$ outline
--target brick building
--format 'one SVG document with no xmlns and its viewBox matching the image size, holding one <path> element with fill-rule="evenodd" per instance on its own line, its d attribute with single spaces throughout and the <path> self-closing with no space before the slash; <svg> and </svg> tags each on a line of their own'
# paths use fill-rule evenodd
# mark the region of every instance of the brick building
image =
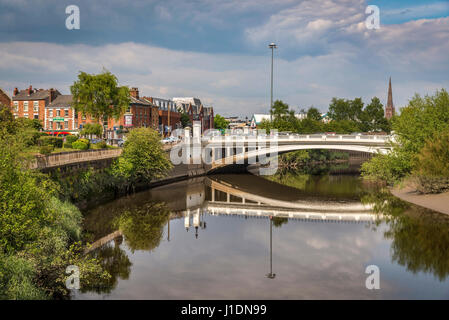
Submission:
<svg viewBox="0 0 449 320">
<path fill-rule="evenodd" d="M 0 104 L 2 104 L 9 107 L 11 106 L 11 98 L 4 90 L 0 88 Z"/>
<path fill-rule="evenodd" d="M 18 87 L 14 89 L 13 95 L 11 103 L 12 110 L 15 117 L 25 117 L 31 119 L 40 119 L 43 125 L 45 122 L 45 115 L 46 107 L 61 94 L 59 91 L 52 88 L 47 90 L 41 89 L 33 89 L 31 84 L 28 89 L 18 91 Z"/>
<path fill-rule="evenodd" d="M 181 114 L 178 110 L 175 102 L 171 100 L 167 99 L 152 97 L 143 97 L 143 99 L 147 101 L 156 107 L 158 111 L 158 131 L 164 135 L 164 136 L 169 135 L 171 131 L 178 128 L 182 128 L 181 119 Z"/>
<path fill-rule="evenodd" d="M 59 130 L 74 131 L 78 129 L 78 123 L 79 117 L 76 113 L 72 107 L 72 95 L 58 95 L 45 109 L 44 130 Z"/>
<path fill-rule="evenodd" d="M 199 98 L 189 97 L 178 97 L 172 99 L 177 105 L 178 108 L 189 115 L 191 124 L 195 121 L 200 121 L 201 125 L 201 131 L 202 133 L 209 129 L 214 128 L 214 116 L 213 107 L 204 107 Z"/>
<path fill-rule="evenodd" d="M 143 98 L 140 98 L 138 88 L 130 88 L 130 97 L 131 101 L 129 107 L 121 118 L 117 120 L 113 119 L 108 119 L 108 139 L 117 139 L 122 137 L 121 133 L 125 128 L 144 127 L 150 127 L 156 130 L 158 130 L 159 116 L 157 107 L 150 102 Z"/>
</svg>

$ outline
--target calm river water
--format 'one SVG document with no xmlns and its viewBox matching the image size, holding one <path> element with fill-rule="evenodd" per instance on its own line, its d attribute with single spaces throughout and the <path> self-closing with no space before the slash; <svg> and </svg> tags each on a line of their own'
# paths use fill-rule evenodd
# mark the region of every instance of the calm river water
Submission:
<svg viewBox="0 0 449 320">
<path fill-rule="evenodd" d="M 317 176 L 290 172 L 268 177 L 245 174 L 214 175 L 171 184 L 119 199 L 88 212 L 84 224 L 91 240 L 94 244 L 91 254 L 99 258 L 112 277 L 74 294 L 74 299 L 353 299 L 370 299 L 449 298 L 449 217 L 404 203 L 390 195 L 387 190 L 365 183 L 356 175 L 323 173 Z M 380 275 L 380 289 L 367 290 L 365 283 L 368 276 L 365 268 L 370 265 L 377 265 Z"/>
</svg>

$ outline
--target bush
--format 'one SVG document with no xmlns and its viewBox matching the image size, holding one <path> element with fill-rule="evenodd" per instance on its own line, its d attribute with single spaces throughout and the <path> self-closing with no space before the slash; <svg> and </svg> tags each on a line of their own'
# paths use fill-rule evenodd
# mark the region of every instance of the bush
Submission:
<svg viewBox="0 0 449 320">
<path fill-rule="evenodd" d="M 95 149 L 102 149 L 107 148 L 107 145 L 105 141 L 101 141 L 97 143 L 90 145 Z"/>
<path fill-rule="evenodd" d="M 39 152 L 44 155 L 46 155 L 51 154 L 54 149 L 54 146 L 50 145 L 45 145 L 40 147 Z"/>
<path fill-rule="evenodd" d="M 78 140 L 78 136 L 74 135 L 68 135 L 66 138 L 66 142 L 68 143 L 72 143 Z"/>
<path fill-rule="evenodd" d="M 82 138 L 80 139 L 76 140 L 84 143 L 88 146 L 89 149 L 91 143 L 90 142 L 88 139 Z"/>
<path fill-rule="evenodd" d="M 171 163 L 162 147 L 159 134 L 158 132 L 150 128 L 137 128 L 131 130 L 127 136 L 127 140 L 123 149 L 122 154 L 112 167 L 112 171 L 114 176 L 126 179 L 129 186 L 134 186 L 140 183 L 145 183 L 164 177 L 172 167 Z"/>
<path fill-rule="evenodd" d="M 63 144 L 63 138 L 48 136 L 43 136 L 38 139 L 38 145 L 41 146 L 52 146 L 56 148 L 62 148 Z"/>
<path fill-rule="evenodd" d="M 32 263 L 23 258 L 14 255 L 6 256 L 0 255 L 0 299 L 4 300 L 8 299 L 21 300 L 47 299 L 47 297 L 41 288 L 37 288 L 33 282 L 34 278 L 34 271 Z"/>
<path fill-rule="evenodd" d="M 419 153 L 415 162 L 413 173 L 418 179 L 418 191 L 425 193 L 435 193 L 442 192 L 449 189 L 449 129 L 448 129 L 436 135 L 434 139 L 429 139 Z"/>
<path fill-rule="evenodd" d="M 63 147 L 66 148 L 72 148 L 72 143 L 68 142 L 67 142 L 63 144 Z"/>
<path fill-rule="evenodd" d="M 89 145 L 79 140 L 77 141 L 76 141 L 72 143 L 72 147 L 73 149 L 86 150 L 89 148 Z"/>
</svg>

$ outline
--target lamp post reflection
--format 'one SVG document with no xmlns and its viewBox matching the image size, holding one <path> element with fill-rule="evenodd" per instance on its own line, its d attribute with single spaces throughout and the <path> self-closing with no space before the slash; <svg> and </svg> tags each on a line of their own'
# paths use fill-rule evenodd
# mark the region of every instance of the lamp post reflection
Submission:
<svg viewBox="0 0 449 320">
<path fill-rule="evenodd" d="M 270 221 L 270 273 L 269 273 L 265 276 L 270 279 L 274 279 L 276 276 L 277 275 L 273 273 L 272 266 L 272 226 L 273 222 L 272 218 L 274 218 L 271 216 L 269 217 Z"/>
</svg>

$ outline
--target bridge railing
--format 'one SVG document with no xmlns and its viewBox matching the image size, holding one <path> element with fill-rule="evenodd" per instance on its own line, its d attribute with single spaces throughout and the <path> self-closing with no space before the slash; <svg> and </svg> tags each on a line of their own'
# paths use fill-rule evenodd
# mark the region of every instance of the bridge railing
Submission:
<svg viewBox="0 0 449 320">
<path fill-rule="evenodd" d="M 392 137 L 385 135 L 337 135 L 315 134 L 303 135 L 305 134 L 289 134 L 287 135 L 268 136 L 254 135 L 237 135 L 223 136 L 203 137 L 202 142 L 210 142 L 241 141 L 258 141 L 263 140 L 292 141 L 315 141 L 340 140 L 351 141 L 349 140 L 358 141 L 381 142 L 389 141 Z"/>
</svg>

